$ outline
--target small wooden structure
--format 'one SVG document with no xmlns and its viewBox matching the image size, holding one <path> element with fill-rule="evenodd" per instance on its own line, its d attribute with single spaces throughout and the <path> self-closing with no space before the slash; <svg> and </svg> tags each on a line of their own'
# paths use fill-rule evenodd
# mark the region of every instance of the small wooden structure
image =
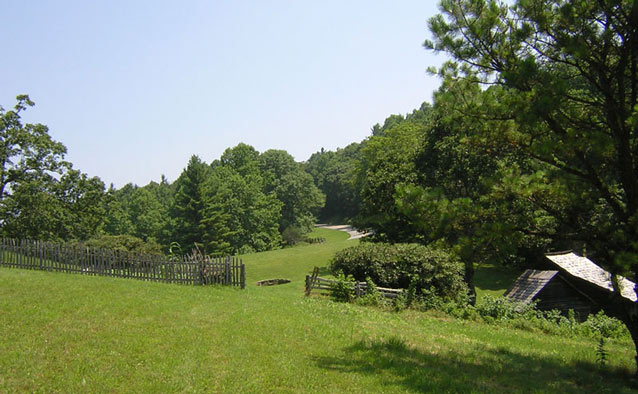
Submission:
<svg viewBox="0 0 638 394">
<path fill-rule="evenodd" d="M 555 309 L 567 314 L 570 309 L 574 310 L 576 319 L 582 321 L 586 319 L 589 314 L 598 312 L 608 301 L 614 291 L 611 274 L 600 267 L 585 257 L 579 256 L 571 252 L 558 253 L 546 255 L 548 261 L 555 270 L 527 270 L 519 277 L 504 295 L 512 300 L 527 303 L 536 301 L 539 310 L 550 310 Z M 621 297 L 628 302 L 636 302 L 635 284 L 624 277 L 618 277 Z"/>
<path fill-rule="evenodd" d="M 536 300 L 538 310 L 549 310 L 556 309 L 561 311 L 562 313 L 567 314 L 569 309 L 574 310 L 577 320 L 585 320 L 589 314 L 597 312 L 595 301 L 582 292 L 576 287 L 558 271 L 554 270 L 545 271 L 528 269 L 516 280 L 512 286 L 504 295 L 511 300 L 528 304 Z"/>
</svg>

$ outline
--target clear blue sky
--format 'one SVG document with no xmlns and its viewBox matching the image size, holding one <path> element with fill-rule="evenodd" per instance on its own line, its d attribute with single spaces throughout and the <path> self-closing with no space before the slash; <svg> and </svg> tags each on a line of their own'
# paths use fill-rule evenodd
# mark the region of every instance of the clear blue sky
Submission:
<svg viewBox="0 0 638 394">
<path fill-rule="evenodd" d="M 0 30 L 3 54 L 0 64 L 0 104 L 6 109 L 13 107 L 16 94 L 27 93 L 37 104 L 23 115 L 24 121 L 48 124 L 52 137 L 68 146 L 67 158 L 80 170 L 120 187 L 129 182 L 144 185 L 164 174 L 173 182 L 194 153 L 208 162 L 219 157 L 225 149 L 243 141 L 259 150 L 284 149 L 301 162 L 322 148 L 333 150 L 369 136 L 371 127 L 391 114 L 406 114 L 430 98 L 441 82 L 425 72 L 428 66 L 441 64 L 443 58 L 426 51 L 421 44 L 429 35 L 426 21 L 438 11 L 434 1 L 107 1 L 2 1 Z"/>
</svg>

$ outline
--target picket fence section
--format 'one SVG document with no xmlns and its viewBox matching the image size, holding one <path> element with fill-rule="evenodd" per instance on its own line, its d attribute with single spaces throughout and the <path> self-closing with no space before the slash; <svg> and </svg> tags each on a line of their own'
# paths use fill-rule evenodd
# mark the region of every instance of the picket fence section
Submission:
<svg viewBox="0 0 638 394">
<path fill-rule="evenodd" d="M 30 240 L 0 239 L 0 266 L 18 268 L 115 277 L 128 278 L 169 283 L 200 285 L 215 284 L 245 287 L 245 266 L 241 259 L 233 257 L 222 257 L 212 258 L 196 251 L 180 258 L 170 258 L 165 256 L 134 253 L 124 251 L 92 248 Z"/>
</svg>

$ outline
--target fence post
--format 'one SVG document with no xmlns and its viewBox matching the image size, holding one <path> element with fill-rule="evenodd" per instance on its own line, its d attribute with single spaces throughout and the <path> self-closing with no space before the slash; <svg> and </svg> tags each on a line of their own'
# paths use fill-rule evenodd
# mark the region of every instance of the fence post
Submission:
<svg viewBox="0 0 638 394">
<path fill-rule="evenodd" d="M 307 283 L 305 295 L 309 296 L 311 292 L 315 282 L 317 279 L 319 272 L 319 267 L 315 266 L 314 268 L 310 279 L 307 279 Z"/>
<path fill-rule="evenodd" d="M 240 275 L 241 289 L 245 289 L 246 285 L 245 268 L 245 266 L 241 260 L 240 261 Z"/>
<path fill-rule="evenodd" d="M 200 259 L 197 263 L 198 268 L 199 272 L 198 278 L 199 282 L 196 284 L 200 285 L 203 285 L 204 283 L 204 265 L 203 260 Z"/>
</svg>

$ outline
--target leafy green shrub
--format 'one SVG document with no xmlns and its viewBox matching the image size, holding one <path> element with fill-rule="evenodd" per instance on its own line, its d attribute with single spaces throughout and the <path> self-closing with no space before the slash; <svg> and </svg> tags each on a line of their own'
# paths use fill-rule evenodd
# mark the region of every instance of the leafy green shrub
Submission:
<svg viewBox="0 0 638 394">
<path fill-rule="evenodd" d="M 420 309 L 435 310 L 454 317 L 470 320 L 481 320 L 489 324 L 500 324 L 529 331 L 542 331 L 543 333 L 568 337 L 581 336 L 598 339 L 602 337 L 616 339 L 629 339 L 630 335 L 625 325 L 620 320 L 607 316 L 602 311 L 595 315 L 590 315 L 587 321 L 579 323 L 575 320 L 573 311 L 566 317 L 559 310 L 541 311 L 537 309 L 535 304 L 526 304 L 512 301 L 504 297 L 494 297 L 486 296 L 482 298 L 481 302 L 474 306 L 458 301 L 447 301 L 425 290 L 425 295 L 415 306 Z"/>
<path fill-rule="evenodd" d="M 296 226 L 288 226 L 282 233 L 282 238 L 285 245 L 291 246 L 296 244 L 304 240 L 304 231 L 300 227 Z"/>
<path fill-rule="evenodd" d="M 624 323 L 618 319 L 605 315 L 603 311 L 600 311 L 596 314 L 589 315 L 588 319 L 580 325 L 581 329 L 591 336 L 599 335 L 605 338 L 619 338 L 630 335 Z"/>
<path fill-rule="evenodd" d="M 392 300 L 392 306 L 394 310 L 394 311 L 398 312 L 403 310 L 409 307 L 409 305 L 407 301 L 406 293 L 402 293 Z"/>
<path fill-rule="evenodd" d="M 348 248 L 336 253 L 331 263 L 331 271 L 336 272 L 342 271 L 345 275 L 351 275 L 357 280 L 362 281 L 369 278 L 379 286 L 394 288 L 408 288 L 412 282 L 415 294 L 421 294 L 423 289 L 431 289 L 436 296 L 446 299 L 456 299 L 464 296 L 467 292 L 467 288 L 463 280 L 461 264 L 449 254 L 443 251 L 416 244 L 363 243 L 357 246 Z"/>
<path fill-rule="evenodd" d="M 248 245 L 244 245 L 237 249 L 237 254 L 240 255 L 255 253 L 255 249 L 252 246 Z"/>
<path fill-rule="evenodd" d="M 419 301 L 418 305 L 419 309 L 426 310 L 440 310 L 445 311 L 448 303 L 444 299 L 437 295 L 435 290 L 431 288 L 427 288 L 425 289 L 421 289 L 421 297 L 419 297 Z M 415 298 L 416 294 L 415 284 L 410 284 L 414 288 Z M 410 291 L 410 286 L 407 290 Z M 414 305 L 414 299 L 413 302 Z"/>
<path fill-rule="evenodd" d="M 418 280 L 418 278 L 412 277 L 409 285 L 407 289 L 402 295 L 404 298 L 405 306 L 408 307 L 412 306 L 417 300 L 417 292 L 416 288 Z"/>
<path fill-rule="evenodd" d="M 531 314 L 535 315 L 535 303 L 527 304 L 519 302 L 514 302 L 504 297 L 499 297 L 485 296 L 480 303 L 475 306 L 476 310 L 481 317 L 489 317 L 495 320 L 510 320 L 514 318 Z"/>
<path fill-rule="evenodd" d="M 382 294 L 378 290 L 376 285 L 370 278 L 366 278 L 366 288 L 364 294 L 356 300 L 358 304 L 362 305 L 377 306 L 385 304 L 385 299 Z"/>
<path fill-rule="evenodd" d="M 346 276 L 342 273 L 339 273 L 335 281 L 331 284 L 331 288 L 330 293 L 333 300 L 340 302 L 352 302 L 355 298 L 355 282 L 351 275 Z"/>
<path fill-rule="evenodd" d="M 99 249 L 107 249 L 123 251 L 134 253 L 157 255 L 162 255 L 161 245 L 152 240 L 145 241 L 132 235 L 104 235 L 98 238 L 94 238 L 78 244 L 87 247 Z"/>
</svg>

